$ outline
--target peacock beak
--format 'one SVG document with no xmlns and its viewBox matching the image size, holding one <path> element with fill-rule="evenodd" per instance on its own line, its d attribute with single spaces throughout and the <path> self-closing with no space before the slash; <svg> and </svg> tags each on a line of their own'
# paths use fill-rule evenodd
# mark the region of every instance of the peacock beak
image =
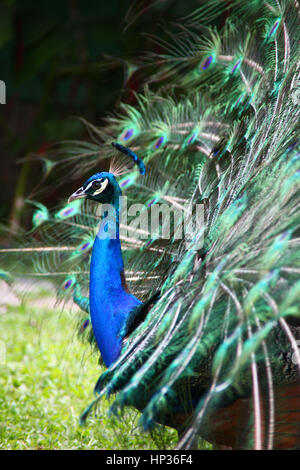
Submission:
<svg viewBox="0 0 300 470">
<path fill-rule="evenodd" d="M 84 188 L 82 187 L 81 187 L 76 191 L 69 197 L 68 202 L 69 203 L 74 200 L 81 198 L 85 198 L 87 197 L 87 193 L 86 193 Z"/>
</svg>

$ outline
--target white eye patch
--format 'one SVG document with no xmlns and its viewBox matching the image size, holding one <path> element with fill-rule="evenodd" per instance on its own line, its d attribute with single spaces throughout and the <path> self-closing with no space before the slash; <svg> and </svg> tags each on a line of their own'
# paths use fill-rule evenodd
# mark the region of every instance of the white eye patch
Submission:
<svg viewBox="0 0 300 470">
<path fill-rule="evenodd" d="M 97 190 L 95 191 L 93 195 L 94 195 L 94 196 L 103 192 L 107 186 L 108 184 L 108 179 L 106 179 L 101 183 L 101 187 Z"/>
<path fill-rule="evenodd" d="M 97 181 L 99 181 L 101 185 L 98 189 L 94 190 L 93 196 L 97 195 L 103 192 L 107 186 L 109 181 L 107 180 L 109 179 L 104 179 L 104 181 L 99 180 L 95 180 L 91 181 L 85 189 L 85 191 L 86 191 L 93 186 L 93 184 Z"/>
</svg>

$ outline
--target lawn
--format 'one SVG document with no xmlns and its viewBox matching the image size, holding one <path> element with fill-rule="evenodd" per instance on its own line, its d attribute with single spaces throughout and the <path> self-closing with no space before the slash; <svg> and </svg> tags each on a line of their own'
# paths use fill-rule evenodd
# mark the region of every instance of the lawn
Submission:
<svg viewBox="0 0 300 470">
<path fill-rule="evenodd" d="M 88 347 L 80 342 L 75 333 L 76 309 L 54 309 L 46 293 L 41 291 L 24 298 L 19 305 L 2 306 L 0 318 L 1 322 L 0 337 L 0 449 L 165 449 L 169 449 L 175 446 L 177 437 L 176 432 L 160 426 L 151 434 L 143 432 L 137 425 L 138 413 L 134 410 L 128 410 L 121 419 L 108 417 L 109 401 L 103 400 L 97 417 L 91 416 L 84 427 L 79 425 L 79 416 L 93 398 L 93 387 L 102 370 L 98 364 L 98 355 L 92 354 Z"/>
<path fill-rule="evenodd" d="M 80 426 L 79 421 L 80 414 L 93 399 L 93 388 L 103 369 L 98 364 L 98 354 L 93 353 L 89 347 L 78 339 L 76 332 L 76 307 L 55 308 L 53 299 L 49 294 L 49 290 L 37 285 L 32 292 L 24 297 L 20 295 L 7 305 L 6 298 L 11 297 L 11 292 L 4 290 L 0 288 L 0 319 L 1 323 L 0 336 L 0 449 L 101 449 L 112 450 L 173 449 L 177 441 L 177 433 L 172 429 L 159 426 L 150 433 L 143 432 L 138 425 L 139 412 L 129 409 L 119 418 L 107 415 L 112 401 L 102 399 L 97 416 L 91 415 L 84 426 Z M 210 445 L 201 439 L 200 448 L 209 449 Z"/>
</svg>

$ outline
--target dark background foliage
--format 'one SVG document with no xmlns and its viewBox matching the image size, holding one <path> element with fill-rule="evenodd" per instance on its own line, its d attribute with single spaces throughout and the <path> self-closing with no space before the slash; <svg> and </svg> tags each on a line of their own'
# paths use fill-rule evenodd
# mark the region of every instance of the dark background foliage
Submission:
<svg viewBox="0 0 300 470">
<path fill-rule="evenodd" d="M 23 218 L 24 199 L 32 194 L 32 190 L 41 179 L 42 164 L 32 161 L 21 161 L 31 155 L 45 153 L 51 144 L 60 140 L 85 138 L 85 128 L 73 116 L 81 116 L 99 126 L 107 113 L 117 109 L 120 98 L 128 102 L 134 101 L 133 92 L 142 86 L 138 71 L 126 65 L 126 61 L 136 65 L 136 58 L 142 56 L 145 51 L 154 51 L 158 47 L 151 42 L 148 35 L 163 35 L 161 25 L 182 17 L 200 4 L 199 0 L 191 0 L 187 2 L 167 0 L 147 0 L 135 2 L 128 0 L 0 0 L 0 79 L 6 83 L 7 93 L 6 105 L 0 105 L 0 151 L 1 159 L 0 218 L 2 222 L 17 226 L 20 222 L 29 224 L 29 220 Z M 60 196 L 51 187 L 50 203 Z"/>
</svg>

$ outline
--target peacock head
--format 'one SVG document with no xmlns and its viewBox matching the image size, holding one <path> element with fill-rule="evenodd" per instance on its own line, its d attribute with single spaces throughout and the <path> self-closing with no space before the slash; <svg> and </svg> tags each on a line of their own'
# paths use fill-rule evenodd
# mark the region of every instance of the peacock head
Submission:
<svg viewBox="0 0 300 470">
<path fill-rule="evenodd" d="M 107 172 L 101 172 L 93 175 L 76 191 L 69 197 L 69 202 L 82 198 L 89 199 L 101 203 L 114 203 L 121 194 L 121 189 L 113 173 Z M 141 174 L 145 175 L 145 167 L 143 162 L 132 150 L 117 143 L 112 143 L 113 146 L 119 151 L 130 157 L 139 168 Z"/>
<path fill-rule="evenodd" d="M 83 198 L 88 199 L 95 201 L 99 203 L 113 203 L 121 194 L 121 190 L 119 185 L 115 177 L 112 173 L 106 172 L 100 172 L 95 174 L 85 181 L 82 187 L 81 187 L 70 196 L 68 203 L 74 200 Z"/>
</svg>

